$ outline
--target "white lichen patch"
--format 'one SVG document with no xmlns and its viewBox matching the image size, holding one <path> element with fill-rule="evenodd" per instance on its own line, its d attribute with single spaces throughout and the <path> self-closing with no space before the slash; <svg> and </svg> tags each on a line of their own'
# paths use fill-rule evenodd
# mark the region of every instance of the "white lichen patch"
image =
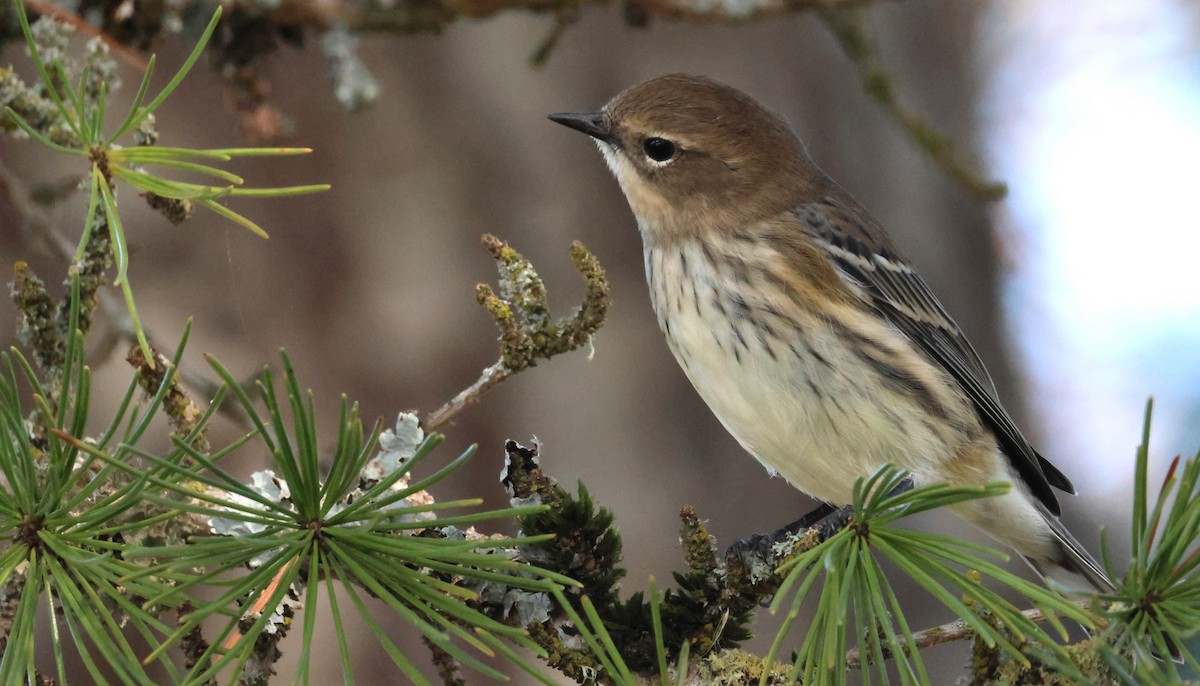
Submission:
<svg viewBox="0 0 1200 686">
<path fill-rule="evenodd" d="M 358 40 L 344 24 L 336 24 L 327 31 L 321 40 L 321 47 L 328 61 L 328 70 L 334 85 L 334 94 L 339 103 L 348 110 L 355 111 L 374 104 L 378 98 L 380 90 L 378 83 L 357 54 Z"/>
<path fill-rule="evenodd" d="M 398 470 L 406 467 L 407 462 L 413 458 L 426 437 L 416 414 L 410 413 L 400 413 L 394 428 L 384 430 L 379 438 L 380 452 L 365 465 L 361 473 L 362 481 L 367 485 L 377 483 Z M 407 479 L 401 479 L 392 489 L 397 490 L 407 487 Z"/>
<path fill-rule="evenodd" d="M 534 592 L 518 589 L 509 589 L 504 597 L 502 606 L 505 618 L 515 617 L 515 626 L 525 627 L 532 623 L 542 624 L 550 620 L 553 604 L 548 594 L 541 592 Z"/>
<path fill-rule="evenodd" d="M 75 33 L 75 27 L 61 22 L 48 15 L 44 15 L 32 24 L 31 29 L 33 40 L 43 64 L 50 65 L 57 61 L 62 63 L 65 69 L 69 72 L 73 71 L 73 65 L 67 55 L 67 50 L 70 36 Z"/>
<path fill-rule="evenodd" d="M 749 19 L 760 7 L 760 0 L 699 0 L 693 7 L 700 14 L 713 14 L 718 15 L 722 13 L 735 20 Z"/>
<path fill-rule="evenodd" d="M 253 512 L 268 512 L 267 507 L 258 500 L 236 493 L 229 493 L 224 497 L 229 506 L 220 508 L 229 513 L 230 517 L 214 516 L 209 519 L 210 530 L 216 535 L 233 536 L 247 536 L 261 533 L 267 529 L 267 524 L 261 519 L 255 520 Z M 252 474 L 248 486 L 259 495 L 274 502 L 290 504 L 290 491 L 286 482 L 276 477 L 272 470 L 263 470 Z M 266 562 L 277 552 L 274 548 L 260 553 L 250 560 L 249 567 L 254 568 Z"/>
</svg>

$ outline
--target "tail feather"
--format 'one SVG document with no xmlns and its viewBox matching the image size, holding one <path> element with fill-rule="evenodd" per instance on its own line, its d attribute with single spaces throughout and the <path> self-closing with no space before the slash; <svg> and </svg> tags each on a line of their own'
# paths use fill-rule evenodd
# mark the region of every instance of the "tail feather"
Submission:
<svg viewBox="0 0 1200 686">
<path fill-rule="evenodd" d="M 1072 595 L 1113 592 L 1116 588 L 1101 566 L 1072 535 L 1055 515 L 1038 502 L 1037 507 L 1057 539 L 1059 555 L 1052 559 L 1037 559 L 1025 557 L 1026 561 L 1033 567 L 1049 586 L 1062 593 Z"/>
</svg>

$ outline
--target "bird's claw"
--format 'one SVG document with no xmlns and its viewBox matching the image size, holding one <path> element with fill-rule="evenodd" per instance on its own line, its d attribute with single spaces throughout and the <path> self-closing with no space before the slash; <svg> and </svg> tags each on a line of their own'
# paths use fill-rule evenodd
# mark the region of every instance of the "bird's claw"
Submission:
<svg viewBox="0 0 1200 686">
<path fill-rule="evenodd" d="M 771 533 L 759 533 L 737 540 L 726 549 L 725 556 L 727 561 L 738 561 L 748 566 L 752 561 L 769 559 L 771 552 L 771 548 L 785 536 L 791 534 L 786 527 Z"/>
</svg>

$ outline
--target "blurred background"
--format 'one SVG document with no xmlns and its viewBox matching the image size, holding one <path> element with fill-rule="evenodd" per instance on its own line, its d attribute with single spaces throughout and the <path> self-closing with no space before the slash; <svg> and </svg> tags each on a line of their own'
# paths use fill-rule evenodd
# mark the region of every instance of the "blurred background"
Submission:
<svg viewBox="0 0 1200 686">
<path fill-rule="evenodd" d="M 594 109 L 634 82 L 675 70 L 709 75 L 752 93 L 788 119 L 807 142 L 813 157 L 887 226 L 976 345 L 1021 427 L 1075 483 L 1081 495 L 1066 499 L 1064 520 L 1097 553 L 1102 526 L 1116 552 L 1127 546 L 1131 476 L 1146 397 L 1156 396 L 1151 483 L 1174 455 L 1200 446 L 1200 228 L 1195 205 L 1200 147 L 1200 8 L 1187 0 L 911 0 L 872 6 L 866 13 L 903 103 L 952 136 L 967 162 L 1010 186 L 1006 200 L 982 205 L 937 169 L 863 91 L 856 72 L 822 23 L 804 14 L 729 27 L 658 21 L 643 29 L 626 27 L 615 7 L 587 7 L 539 69 L 528 58 L 552 26 L 549 18 L 516 13 L 453 25 L 441 36 L 364 36 L 359 54 L 382 89 L 373 108 L 349 114 L 334 99 L 318 43 L 278 51 L 265 65 L 271 101 L 291 119 L 290 144 L 314 147 L 311 156 L 236 166 L 252 185 L 333 184 L 323 195 L 235 204 L 272 234 L 267 242 L 206 212 L 175 228 L 130 195 L 122 205 L 133 256 L 130 274 L 144 324 L 170 346 L 189 315 L 196 321 L 185 364 L 203 374 L 202 352 L 215 355 L 238 375 L 249 376 L 287 348 L 305 384 L 313 388 L 330 442 L 339 393 L 359 401 L 364 415 L 393 421 L 398 410 L 432 411 L 497 359 L 494 323 L 474 301 L 474 284 L 494 280 L 494 267 L 478 238 L 489 231 L 511 242 L 538 266 L 559 313 L 567 315 L 583 292 L 566 250 L 578 238 L 597 254 L 612 280 L 613 307 L 590 360 L 583 351 L 555 359 L 510 380 L 457 418 L 441 451 L 447 460 L 473 442 L 481 446 L 477 458 L 435 494 L 441 499 L 482 495 L 494 507 L 505 504 L 498 478 L 505 439 L 541 438 L 544 468 L 567 486 L 584 481 L 597 501 L 613 509 L 624 535 L 628 593 L 681 567 L 677 531 L 680 505 L 695 505 L 723 549 L 739 537 L 775 529 L 814 505 L 743 452 L 701 402 L 669 354 L 651 313 L 634 219 L 592 144 L 544 118 L 551 111 Z M 159 115 L 161 144 L 220 148 L 239 143 L 238 120 L 213 73 L 199 67 Z M 24 258 L 51 284 L 61 280 L 65 266 L 30 233 L 6 192 L 0 195 L 0 256 L 5 264 Z M 62 180 L 78 169 L 30 144 L 2 138 L 2 165 L 28 185 Z M 370 640 L 358 644 L 361 683 L 392 683 L 389 661 Z M 123 347 L 97 351 L 98 387 L 125 388 Z M 948 679 L 961 672 L 967 646 L 944 646 L 926 654 Z M 75 238 L 86 198 L 75 197 L 53 210 L 61 231 Z M 8 299 L 0 303 L 0 343 L 13 344 L 17 312 Z M 920 525 L 973 537 L 965 525 L 939 516 Z M 160 65 L 178 65 L 185 54 L 176 43 L 161 46 Z M 29 70 L 20 45 L 10 44 L 2 58 Z M 262 468 L 266 455 L 246 452 L 244 468 Z M 924 627 L 950 618 L 936 612 L 913 623 Z M 314 684 L 337 680 L 337 671 L 315 672 Z"/>
</svg>

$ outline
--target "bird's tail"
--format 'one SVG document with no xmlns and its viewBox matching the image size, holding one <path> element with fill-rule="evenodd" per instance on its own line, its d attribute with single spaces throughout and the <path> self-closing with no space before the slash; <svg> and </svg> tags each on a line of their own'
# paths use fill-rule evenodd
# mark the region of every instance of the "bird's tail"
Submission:
<svg viewBox="0 0 1200 686">
<path fill-rule="evenodd" d="M 1038 559 L 1023 556 L 1026 560 L 1045 581 L 1048 586 L 1065 595 L 1074 596 L 1113 592 L 1116 588 L 1101 566 L 1073 536 L 1059 520 L 1038 501 L 1037 506 L 1039 511 L 1056 538 L 1058 553 L 1055 557 Z"/>
</svg>

